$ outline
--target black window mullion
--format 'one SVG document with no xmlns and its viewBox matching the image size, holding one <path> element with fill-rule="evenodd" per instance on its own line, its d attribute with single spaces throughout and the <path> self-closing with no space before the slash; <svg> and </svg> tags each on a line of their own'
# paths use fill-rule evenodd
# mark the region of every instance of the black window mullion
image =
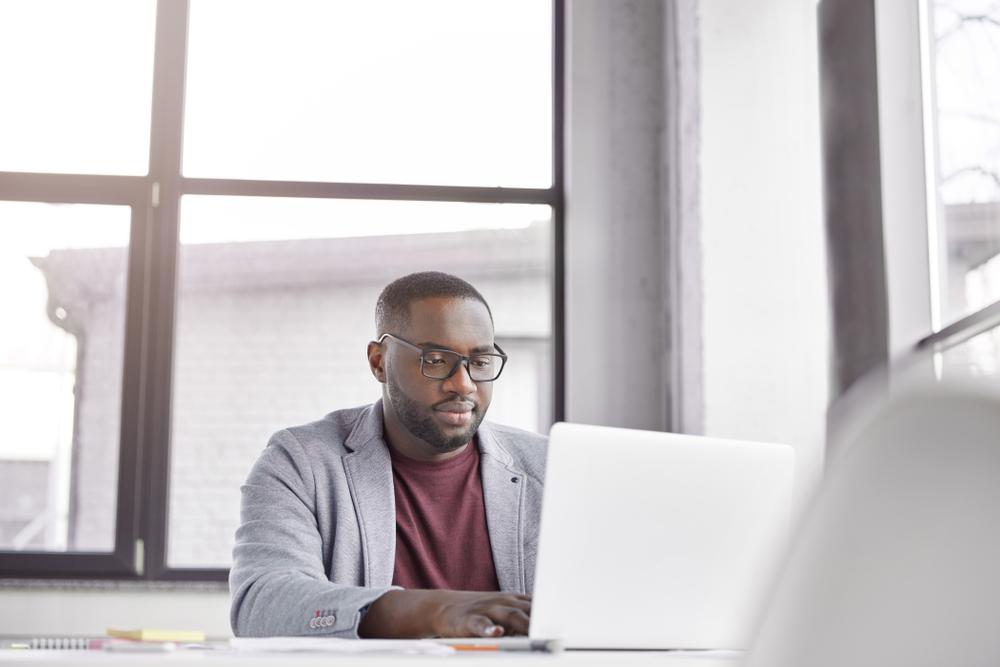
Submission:
<svg viewBox="0 0 1000 667">
<path fill-rule="evenodd" d="M 29 202 L 93 204 L 118 205 L 135 205 L 144 201 L 144 194 L 147 189 L 147 178 L 140 176 L 122 176 L 100 175 L 0 172 L 0 200 Z"/>
<path fill-rule="evenodd" d="M 148 222 L 151 242 L 150 324 L 145 358 L 146 366 L 145 382 L 141 492 L 134 497 L 142 506 L 139 531 L 145 547 L 145 578 L 163 579 L 166 566 L 167 513 L 169 498 L 169 443 L 174 315 L 180 186 L 182 127 L 188 16 L 189 4 L 187 0 L 158 0 L 157 11 L 150 149 L 150 201 Z"/>
<path fill-rule="evenodd" d="M 0 576 L 14 578 L 78 579 L 82 577 L 97 579 L 122 579 L 130 576 L 130 564 L 118 553 L 98 553 L 84 552 L 62 553 L 43 551 L 0 551 Z"/>
<path fill-rule="evenodd" d="M 565 417 L 565 214 L 565 152 L 564 148 L 565 88 L 565 0 L 553 0 L 552 81 L 552 163 L 553 167 L 552 200 L 553 235 L 552 326 L 552 364 L 553 382 L 552 411 L 553 421 L 563 421 Z"/>
<path fill-rule="evenodd" d="M 141 486 L 141 472 L 139 468 L 141 457 L 141 408 L 143 392 L 143 352 L 148 326 L 147 314 L 149 267 L 149 250 L 146 201 L 141 200 L 132 202 L 126 289 L 126 309 L 121 400 L 115 542 L 114 556 L 120 567 L 123 576 L 134 576 L 142 569 L 136 558 L 136 541 L 138 537 L 138 516 L 141 506 L 129 501 Z"/>
<path fill-rule="evenodd" d="M 235 179 L 181 178 L 181 194 L 198 194 L 203 195 L 312 198 L 338 199 L 393 200 L 486 203 L 554 204 L 557 191 L 553 188 L 520 188 L 403 184 L 336 182 L 269 181 Z"/>
</svg>

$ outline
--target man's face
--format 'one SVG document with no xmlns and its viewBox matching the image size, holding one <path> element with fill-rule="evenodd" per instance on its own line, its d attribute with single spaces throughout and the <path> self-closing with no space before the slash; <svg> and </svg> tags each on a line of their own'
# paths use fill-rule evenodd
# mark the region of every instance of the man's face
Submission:
<svg viewBox="0 0 1000 667">
<path fill-rule="evenodd" d="M 440 453 L 453 451 L 470 442 L 484 417 L 492 398 L 492 382 L 472 382 L 464 363 L 451 377 L 444 380 L 429 379 L 421 374 L 419 352 L 386 338 L 386 392 L 388 401 L 398 420 L 405 430 Z M 462 298 L 431 298 L 413 302 L 410 306 L 410 321 L 405 331 L 392 333 L 423 348 L 449 349 L 465 356 L 479 352 L 494 352 L 494 331 L 487 308 L 478 301 Z"/>
</svg>

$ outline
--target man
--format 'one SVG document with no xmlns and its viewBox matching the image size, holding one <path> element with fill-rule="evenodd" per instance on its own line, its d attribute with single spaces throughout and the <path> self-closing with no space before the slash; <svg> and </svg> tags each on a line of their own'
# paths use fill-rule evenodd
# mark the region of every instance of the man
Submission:
<svg viewBox="0 0 1000 667">
<path fill-rule="evenodd" d="M 440 272 L 410 274 L 386 286 L 376 305 L 377 340 L 367 343 L 369 370 L 382 385 L 382 399 L 370 406 L 333 412 L 321 420 L 274 434 L 242 487 L 242 521 L 237 533 L 230 579 L 232 629 L 237 636 L 448 637 L 526 634 L 528 627 L 545 459 L 545 439 L 539 435 L 482 421 L 507 357 L 495 342 L 492 315 L 484 298 L 467 282 Z"/>
</svg>

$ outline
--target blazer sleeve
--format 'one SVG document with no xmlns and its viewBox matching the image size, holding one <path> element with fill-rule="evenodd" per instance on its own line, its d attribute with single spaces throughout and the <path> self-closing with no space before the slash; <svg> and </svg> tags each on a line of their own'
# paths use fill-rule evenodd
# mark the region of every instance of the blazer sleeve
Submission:
<svg viewBox="0 0 1000 667">
<path fill-rule="evenodd" d="M 237 531 L 229 580 L 231 595 L 230 623 L 236 637 L 293 636 L 327 636 L 355 638 L 364 609 L 393 587 L 375 588 L 338 584 L 330 581 L 324 567 L 321 537 L 316 517 L 315 481 L 310 462 L 303 448 L 291 432 L 281 431 L 273 436 L 241 487 L 241 523 Z"/>
</svg>

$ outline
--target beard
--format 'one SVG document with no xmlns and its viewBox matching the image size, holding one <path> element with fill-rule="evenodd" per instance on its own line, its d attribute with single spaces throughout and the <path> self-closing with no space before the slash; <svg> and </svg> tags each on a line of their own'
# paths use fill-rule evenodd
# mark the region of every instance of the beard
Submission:
<svg viewBox="0 0 1000 667">
<path fill-rule="evenodd" d="M 391 378 L 386 381 L 387 393 L 393 410 L 400 424 L 413 436 L 425 442 L 438 452 L 443 453 L 453 452 L 471 441 L 485 415 L 485 411 L 480 404 L 475 403 L 471 413 L 470 425 L 460 431 L 445 432 L 444 428 L 434 420 L 433 408 L 427 408 L 411 398 Z M 456 399 L 449 399 L 441 403 L 451 402 Z"/>
</svg>

